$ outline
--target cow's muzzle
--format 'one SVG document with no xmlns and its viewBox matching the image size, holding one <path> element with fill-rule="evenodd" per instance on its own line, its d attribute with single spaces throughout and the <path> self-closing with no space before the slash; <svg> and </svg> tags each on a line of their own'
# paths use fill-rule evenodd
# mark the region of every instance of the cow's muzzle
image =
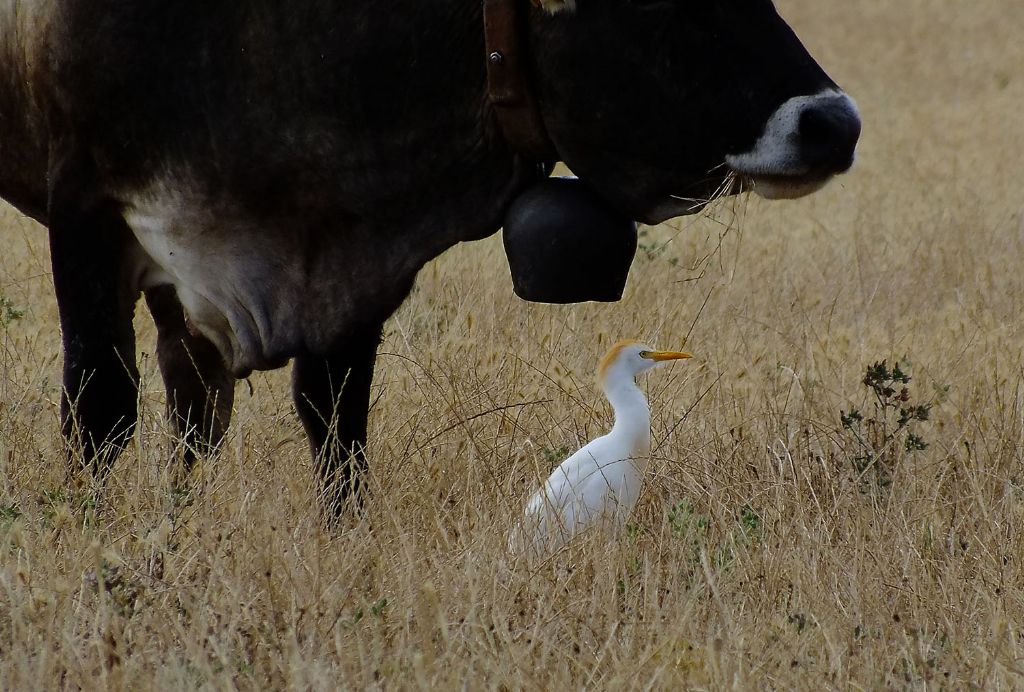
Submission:
<svg viewBox="0 0 1024 692">
<path fill-rule="evenodd" d="M 760 137 L 751 149 L 743 153 L 727 156 L 726 162 L 745 184 L 762 196 L 771 199 L 799 197 L 818 190 L 835 175 L 847 171 L 854 161 L 855 149 L 861 133 L 861 120 L 857 107 L 851 98 L 843 92 L 830 90 L 816 95 L 795 97 L 782 104 L 769 119 Z"/>
</svg>

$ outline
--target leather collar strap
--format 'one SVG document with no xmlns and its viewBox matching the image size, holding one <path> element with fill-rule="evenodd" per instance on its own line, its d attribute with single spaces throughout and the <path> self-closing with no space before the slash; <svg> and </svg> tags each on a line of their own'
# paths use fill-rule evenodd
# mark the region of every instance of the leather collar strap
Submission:
<svg viewBox="0 0 1024 692">
<path fill-rule="evenodd" d="M 501 130 L 512 149 L 539 163 L 553 163 L 560 158 L 544 127 L 536 101 L 530 89 L 526 73 L 528 66 L 524 59 L 525 45 L 523 38 L 525 18 L 521 13 L 522 0 L 483 0 L 484 31 L 487 56 L 488 97 L 494 107 Z"/>
</svg>

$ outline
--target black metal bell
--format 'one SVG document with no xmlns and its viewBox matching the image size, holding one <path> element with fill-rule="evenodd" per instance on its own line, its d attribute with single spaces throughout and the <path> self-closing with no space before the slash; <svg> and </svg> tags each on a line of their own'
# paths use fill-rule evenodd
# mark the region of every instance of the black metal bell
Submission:
<svg viewBox="0 0 1024 692">
<path fill-rule="evenodd" d="M 504 220 L 503 241 L 512 276 L 515 292 L 520 298 L 535 302 L 564 304 L 589 301 L 614 302 L 621 298 L 637 244 L 636 225 L 633 220 L 614 210 L 596 193 L 580 180 L 573 178 L 547 178 L 526 191 L 511 205 Z"/>
</svg>

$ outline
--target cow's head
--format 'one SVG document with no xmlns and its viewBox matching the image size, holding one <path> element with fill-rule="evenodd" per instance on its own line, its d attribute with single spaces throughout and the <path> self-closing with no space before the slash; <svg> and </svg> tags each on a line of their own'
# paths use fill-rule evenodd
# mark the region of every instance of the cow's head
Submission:
<svg viewBox="0 0 1024 692">
<path fill-rule="evenodd" d="M 531 49 L 544 124 L 563 161 L 612 203 L 641 221 L 654 222 L 696 211 L 717 192 L 751 188 L 769 199 L 807 195 L 850 167 L 860 132 L 860 118 L 854 104 L 821 69 L 768 0 L 542 0 L 531 16 Z"/>
</svg>

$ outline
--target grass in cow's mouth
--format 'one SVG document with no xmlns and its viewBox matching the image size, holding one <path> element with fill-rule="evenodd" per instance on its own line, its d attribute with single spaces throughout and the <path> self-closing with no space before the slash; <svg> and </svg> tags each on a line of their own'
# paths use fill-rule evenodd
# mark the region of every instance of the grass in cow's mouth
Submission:
<svg viewBox="0 0 1024 692">
<path fill-rule="evenodd" d="M 702 209 L 735 192 L 739 192 L 742 181 L 740 177 L 733 171 L 728 171 L 723 179 L 714 192 L 706 198 L 696 198 L 688 197 L 672 194 L 668 195 L 671 199 L 692 204 L 689 210 L 697 210 Z M 709 175 L 714 173 L 717 168 L 721 168 L 725 164 L 722 164 L 709 172 Z"/>
</svg>

